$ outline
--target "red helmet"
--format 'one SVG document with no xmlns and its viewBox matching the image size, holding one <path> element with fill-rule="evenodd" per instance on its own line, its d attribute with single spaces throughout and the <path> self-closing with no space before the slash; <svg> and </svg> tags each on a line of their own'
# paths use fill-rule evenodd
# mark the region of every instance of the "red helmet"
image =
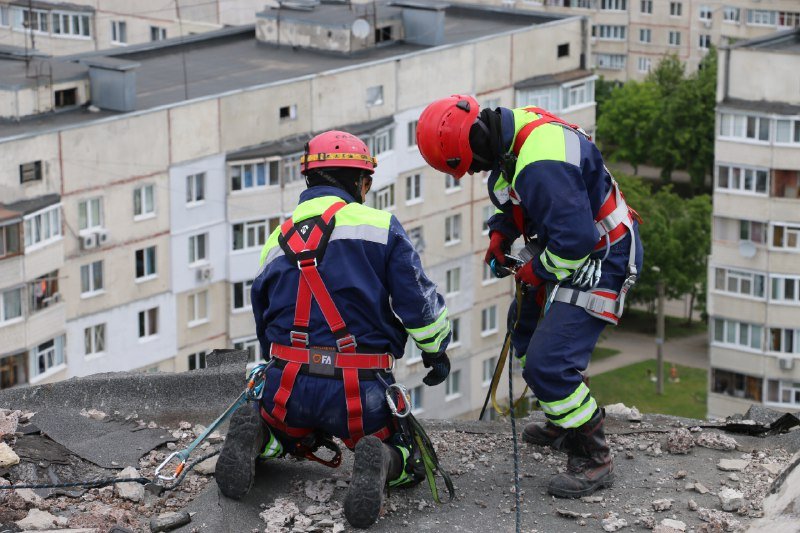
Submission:
<svg viewBox="0 0 800 533">
<path fill-rule="evenodd" d="M 305 175 L 310 170 L 316 169 L 349 167 L 363 169 L 372 174 L 377 164 L 376 158 L 372 157 L 366 144 L 354 135 L 342 131 L 332 130 L 320 134 L 314 137 L 306 144 L 305 153 L 300 159 L 301 167 L 301 173 Z"/>
<path fill-rule="evenodd" d="M 444 173 L 452 174 L 458 180 L 467 172 L 474 158 L 469 142 L 469 132 L 479 113 L 479 104 L 473 97 L 465 95 L 453 95 L 434 102 L 427 106 L 420 116 L 417 127 L 417 144 L 423 157 L 430 166 Z"/>
</svg>

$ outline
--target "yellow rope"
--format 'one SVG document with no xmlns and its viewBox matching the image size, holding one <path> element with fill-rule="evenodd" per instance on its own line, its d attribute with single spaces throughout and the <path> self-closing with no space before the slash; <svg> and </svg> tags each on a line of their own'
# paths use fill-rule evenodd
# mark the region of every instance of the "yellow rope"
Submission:
<svg viewBox="0 0 800 533">
<path fill-rule="evenodd" d="M 497 388 L 505 366 L 511 346 L 511 333 L 516 329 L 521 317 L 522 301 L 523 294 L 521 287 L 521 282 L 516 281 L 515 287 L 516 317 L 513 328 L 507 332 L 499 360 L 494 372 L 490 386 L 491 400 L 493 407 L 498 414 L 505 416 L 509 414 L 512 408 L 516 409 L 524 398 L 529 389 L 527 385 L 519 398 L 507 409 L 503 409 L 498 403 L 496 398 Z"/>
</svg>

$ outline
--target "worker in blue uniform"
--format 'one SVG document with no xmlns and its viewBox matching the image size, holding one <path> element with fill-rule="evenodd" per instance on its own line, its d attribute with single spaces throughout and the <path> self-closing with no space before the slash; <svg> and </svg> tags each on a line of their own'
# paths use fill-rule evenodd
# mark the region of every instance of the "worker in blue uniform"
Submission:
<svg viewBox="0 0 800 533">
<path fill-rule="evenodd" d="M 291 217 L 271 234 L 261 253 L 260 269 L 253 283 L 251 297 L 257 335 L 268 363 L 261 402 L 256 411 L 246 406 L 235 413 L 217 468 L 217 482 L 224 495 L 238 499 L 248 492 L 254 481 L 256 461 L 294 454 L 320 439 L 341 438 L 355 453 L 353 474 L 344 505 L 345 516 L 352 526 L 366 528 L 378 519 L 387 484 L 395 487 L 419 481 L 409 458 L 414 450 L 398 426 L 386 401 L 386 389 L 394 383 L 392 372 L 394 361 L 402 356 L 409 335 L 421 350 L 424 366 L 431 369 L 423 380 L 429 387 L 443 382 L 451 369 L 446 350 L 452 334 L 444 299 L 423 271 L 419 257 L 402 226 L 392 214 L 363 205 L 376 163 L 364 142 L 347 132 L 329 131 L 310 139 L 300 165 L 308 185 Z"/>
<path fill-rule="evenodd" d="M 465 173 L 489 171 L 489 195 L 497 210 L 489 221 L 490 243 L 485 259 L 499 273 L 510 267 L 525 291 L 520 319 L 511 339 L 524 366 L 523 376 L 534 392 L 547 418 L 545 425 L 528 424 L 522 434 L 526 441 L 568 451 L 567 471 L 552 478 L 547 491 L 558 497 L 582 497 L 613 483 L 613 462 L 604 434 L 604 414 L 582 379 L 594 347 L 607 323 L 616 324 L 622 313 L 625 297 L 641 270 L 643 253 L 638 233 L 638 215 L 627 204 L 607 168 L 597 147 L 581 129 L 540 108 L 482 109 L 471 96 L 457 95 L 435 101 L 424 110 L 417 125 L 417 144 L 428 165 L 460 179 Z M 524 238 L 524 264 L 512 265 L 508 253 L 517 238 Z M 516 305 L 512 305 L 508 324 L 515 324 Z"/>
</svg>

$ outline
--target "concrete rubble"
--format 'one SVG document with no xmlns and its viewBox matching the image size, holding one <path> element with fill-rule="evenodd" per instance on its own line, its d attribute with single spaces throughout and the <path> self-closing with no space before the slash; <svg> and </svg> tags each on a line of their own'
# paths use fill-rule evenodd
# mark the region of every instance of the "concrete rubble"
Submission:
<svg viewBox="0 0 800 533">
<path fill-rule="evenodd" d="M 735 439 L 726 435 L 716 432 L 704 432 L 695 438 L 695 442 L 697 446 L 724 451 L 731 451 L 736 449 L 737 443 Z"/>
<path fill-rule="evenodd" d="M 3 442 L 0 442 L 0 468 L 9 467 L 20 463 L 20 458 L 9 445 Z"/>
<path fill-rule="evenodd" d="M 718 496 L 723 511 L 736 511 L 744 505 L 744 494 L 736 490 L 729 488 L 725 488 L 719 491 Z"/>
</svg>

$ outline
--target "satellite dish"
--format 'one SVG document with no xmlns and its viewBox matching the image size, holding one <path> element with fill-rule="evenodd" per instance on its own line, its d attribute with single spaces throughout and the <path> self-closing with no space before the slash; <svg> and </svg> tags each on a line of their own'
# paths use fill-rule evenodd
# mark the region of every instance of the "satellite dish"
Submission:
<svg viewBox="0 0 800 533">
<path fill-rule="evenodd" d="M 352 33 L 356 38 L 363 39 L 369 36 L 370 32 L 370 26 L 368 22 L 364 19 L 356 19 L 353 23 L 351 29 Z"/>
<path fill-rule="evenodd" d="M 756 247 L 752 242 L 748 241 L 742 241 L 739 246 L 739 252 L 742 257 L 747 258 L 752 258 L 756 255 L 756 251 L 757 251 Z"/>
</svg>

